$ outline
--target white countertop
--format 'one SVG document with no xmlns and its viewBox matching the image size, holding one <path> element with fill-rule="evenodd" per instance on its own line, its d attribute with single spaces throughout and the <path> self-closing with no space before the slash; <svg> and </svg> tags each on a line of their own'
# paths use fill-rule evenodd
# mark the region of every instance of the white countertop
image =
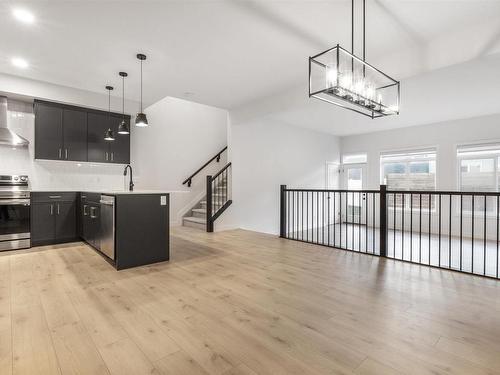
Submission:
<svg viewBox="0 0 500 375">
<path fill-rule="evenodd" d="M 143 194 L 161 194 L 184 193 L 188 193 L 188 190 L 142 190 L 138 189 L 133 191 L 117 190 L 109 190 L 87 189 L 80 190 L 76 189 L 70 189 L 64 188 L 62 189 L 53 188 L 49 189 L 32 189 L 31 192 L 73 192 L 94 193 L 98 193 L 108 195 L 120 195 Z"/>
</svg>

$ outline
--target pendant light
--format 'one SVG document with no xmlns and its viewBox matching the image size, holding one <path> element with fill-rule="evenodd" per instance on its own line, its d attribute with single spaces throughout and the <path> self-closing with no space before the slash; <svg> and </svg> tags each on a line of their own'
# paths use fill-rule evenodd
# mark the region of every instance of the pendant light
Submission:
<svg viewBox="0 0 500 375">
<path fill-rule="evenodd" d="M 111 92 L 113 89 L 113 87 L 111 86 L 106 86 L 106 90 L 108 90 L 108 124 L 110 121 L 111 114 L 110 109 L 110 98 Z M 109 141 L 114 141 L 115 139 L 113 132 L 111 128 L 109 128 L 105 133 L 104 140 Z"/>
<path fill-rule="evenodd" d="M 118 134 L 126 135 L 130 134 L 130 132 L 127 124 L 125 120 L 124 105 L 125 98 L 124 91 L 124 79 L 129 75 L 125 72 L 119 72 L 119 74 L 122 78 L 122 120 L 118 128 Z"/>
<path fill-rule="evenodd" d="M 365 30 L 366 8 L 366 0 L 362 0 L 362 57 L 356 56 L 354 49 L 355 0 L 351 0 L 351 47 L 350 51 L 338 45 L 309 58 L 309 96 L 367 116 L 373 119 L 393 115 L 399 115 L 400 101 L 400 82 L 366 62 L 366 34 Z"/>
<path fill-rule="evenodd" d="M 140 77 L 141 85 L 140 91 L 141 95 L 141 104 L 140 111 L 136 116 L 135 122 L 136 126 L 140 127 L 144 127 L 148 126 L 148 123 L 147 118 L 145 113 L 143 113 L 143 109 L 142 88 L 142 79 L 143 81 L 142 74 L 142 64 L 145 59 L 146 61 L 146 55 L 142 54 L 137 54 L 136 58 L 137 57 L 140 61 L 141 67 L 141 79 Z"/>
</svg>

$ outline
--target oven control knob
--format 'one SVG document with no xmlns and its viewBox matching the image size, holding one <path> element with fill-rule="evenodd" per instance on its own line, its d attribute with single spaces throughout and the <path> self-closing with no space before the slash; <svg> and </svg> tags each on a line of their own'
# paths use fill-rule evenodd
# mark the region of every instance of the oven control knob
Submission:
<svg viewBox="0 0 500 375">
<path fill-rule="evenodd" d="M 21 176 L 21 181 L 25 182 L 26 180 L 27 182 L 27 177 L 25 176 Z"/>
<path fill-rule="evenodd" d="M 14 181 L 18 181 L 19 179 L 19 177 L 18 176 L 14 176 L 13 180 L 14 178 Z"/>
</svg>

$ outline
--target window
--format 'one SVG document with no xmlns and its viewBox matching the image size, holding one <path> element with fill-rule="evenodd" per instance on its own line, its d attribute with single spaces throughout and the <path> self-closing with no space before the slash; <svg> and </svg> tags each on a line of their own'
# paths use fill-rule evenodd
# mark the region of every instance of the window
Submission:
<svg viewBox="0 0 500 375">
<path fill-rule="evenodd" d="M 387 185 L 387 190 L 420 190 L 424 191 L 435 190 L 436 186 L 436 149 L 427 149 L 427 150 L 387 153 L 381 155 L 381 175 L 382 183 Z"/>
<path fill-rule="evenodd" d="M 469 192 L 491 192 L 500 190 L 500 143 L 493 144 L 462 145 L 457 148 L 457 157 L 459 169 L 459 190 Z M 476 196 L 474 199 L 474 210 L 476 214 L 484 211 L 486 203 L 486 211 L 490 213 L 496 211 L 496 202 L 494 197 L 488 197 L 485 201 L 484 197 Z M 463 201 L 463 210 L 472 212 L 472 197 L 468 196 L 464 196 Z"/>
<path fill-rule="evenodd" d="M 342 163 L 345 164 L 365 163 L 367 162 L 367 154 L 365 153 L 356 153 L 358 154 L 353 154 L 343 155 L 342 159 Z"/>
<path fill-rule="evenodd" d="M 433 191 L 436 187 L 436 149 L 426 149 L 424 150 L 418 150 L 402 152 L 397 152 L 385 153 L 381 155 L 381 179 L 383 184 L 387 185 L 387 190 L 410 191 Z M 432 196 L 429 202 L 429 195 L 418 195 L 414 194 L 412 199 L 411 206 L 416 209 L 420 208 L 425 209 L 429 209 L 429 204 L 432 210 L 435 206 L 435 200 Z M 395 195 L 388 195 L 388 206 L 400 208 L 403 206 L 403 198 L 400 194 L 396 196 L 396 202 L 393 201 Z M 405 207 L 410 208 L 410 199 L 408 196 L 405 201 Z"/>
<path fill-rule="evenodd" d="M 482 192 L 499 191 L 500 179 L 500 144 L 483 144 L 481 145 L 466 145 L 457 147 L 457 155 L 459 166 L 459 187 L 461 191 Z"/>
</svg>

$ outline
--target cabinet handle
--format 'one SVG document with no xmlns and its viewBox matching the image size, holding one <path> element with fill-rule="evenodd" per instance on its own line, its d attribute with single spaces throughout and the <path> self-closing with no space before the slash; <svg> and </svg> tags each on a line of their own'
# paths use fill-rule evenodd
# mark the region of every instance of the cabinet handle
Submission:
<svg viewBox="0 0 500 375">
<path fill-rule="evenodd" d="M 88 205 L 84 205 L 83 208 L 83 215 L 86 216 L 88 215 L 88 212 L 87 211 Z"/>
<path fill-rule="evenodd" d="M 61 214 L 60 213 L 60 206 L 58 202 L 57 207 L 57 215 Z"/>
<path fill-rule="evenodd" d="M 114 152 L 111 152 L 111 161 L 114 161 Z"/>
<path fill-rule="evenodd" d="M 65 159 L 68 159 L 68 149 L 65 149 Z"/>
<path fill-rule="evenodd" d="M 62 157 L 62 150 L 60 147 L 58 151 L 59 151 L 59 159 L 63 158 Z"/>
<path fill-rule="evenodd" d="M 53 215 L 53 206 L 51 203 L 50 208 L 50 215 Z"/>
<path fill-rule="evenodd" d="M 49 198 L 52 199 L 57 199 L 61 198 L 61 195 L 50 195 Z"/>
<path fill-rule="evenodd" d="M 108 151 L 107 153 L 106 151 L 105 156 L 106 161 L 108 161 Z"/>
</svg>

